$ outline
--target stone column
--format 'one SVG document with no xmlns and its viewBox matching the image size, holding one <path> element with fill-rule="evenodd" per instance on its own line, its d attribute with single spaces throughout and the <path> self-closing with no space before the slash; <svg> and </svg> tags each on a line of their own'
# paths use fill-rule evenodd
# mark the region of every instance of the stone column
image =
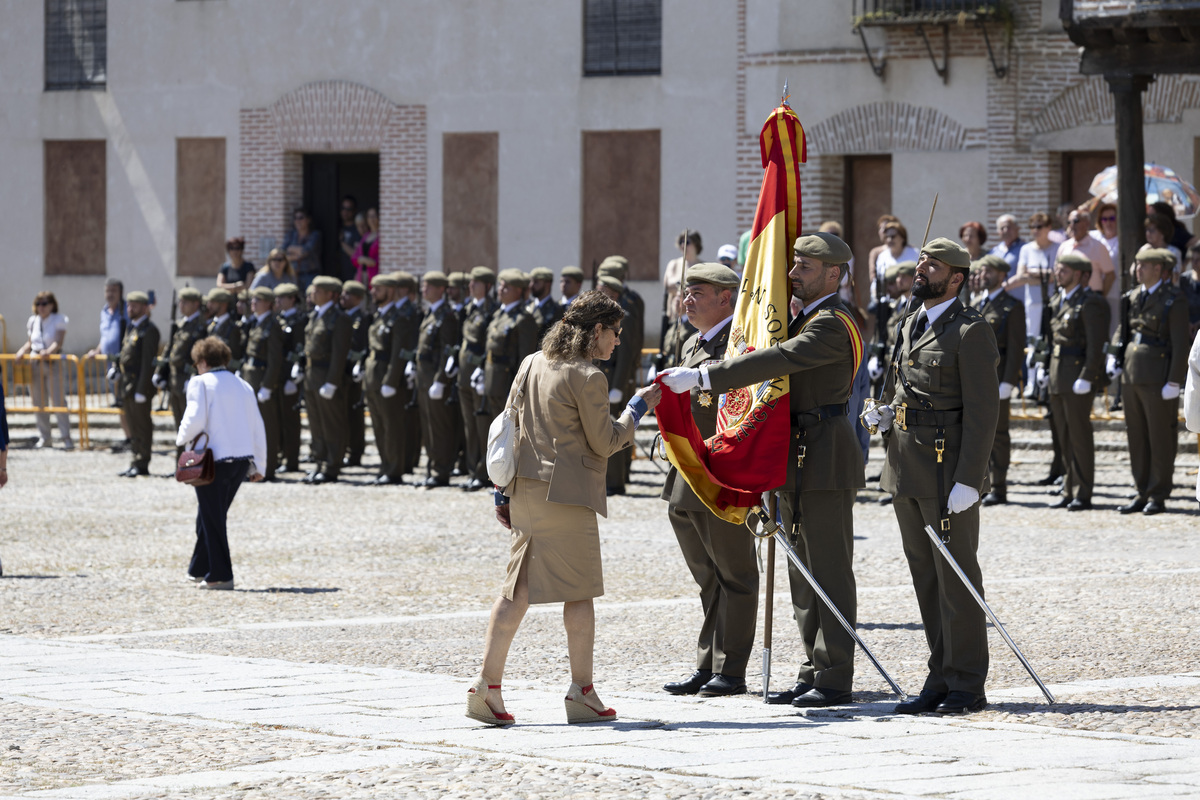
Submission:
<svg viewBox="0 0 1200 800">
<path fill-rule="evenodd" d="M 1154 78 L 1148 75 L 1104 75 L 1114 96 L 1118 205 L 1119 262 L 1116 266 L 1123 291 L 1129 291 L 1132 283 L 1128 268 L 1133 262 L 1136 251 L 1144 242 L 1144 227 L 1146 199 L 1144 175 L 1144 148 L 1142 94 Z"/>
</svg>

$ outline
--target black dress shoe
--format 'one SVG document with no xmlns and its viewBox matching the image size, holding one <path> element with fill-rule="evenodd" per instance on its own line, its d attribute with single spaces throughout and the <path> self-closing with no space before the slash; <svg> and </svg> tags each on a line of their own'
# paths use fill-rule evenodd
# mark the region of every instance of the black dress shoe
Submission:
<svg viewBox="0 0 1200 800">
<path fill-rule="evenodd" d="M 1056 509 L 1061 508 L 1068 508 L 1073 501 L 1070 497 L 1062 496 L 1057 500 L 1053 501 L 1048 504 L 1048 508 Z"/>
<path fill-rule="evenodd" d="M 1120 507 L 1118 510 L 1120 514 L 1129 514 L 1141 512 L 1147 507 L 1147 500 L 1140 498 L 1136 498 L 1126 505 Z"/>
<path fill-rule="evenodd" d="M 1002 492 L 992 491 L 983 497 L 982 501 L 982 505 L 987 506 L 992 506 L 1007 503 L 1006 493 Z"/>
<path fill-rule="evenodd" d="M 890 505 L 893 501 L 893 495 L 887 494 L 880 497 L 878 501 L 879 505 Z"/>
<path fill-rule="evenodd" d="M 935 709 L 938 714 L 961 714 L 977 712 L 988 706 L 986 696 L 963 691 L 952 691 L 946 697 Z"/>
<path fill-rule="evenodd" d="M 1092 510 L 1092 502 L 1089 500 L 1084 500 L 1077 498 L 1070 502 L 1067 506 L 1068 511 L 1073 511 Z"/>
<path fill-rule="evenodd" d="M 474 478 L 462 487 L 464 492 L 476 492 L 488 487 L 489 484 L 478 478 Z"/>
<path fill-rule="evenodd" d="M 309 483 L 316 485 L 337 482 L 339 479 L 337 475 L 330 475 L 323 472 L 317 472 Z"/>
<path fill-rule="evenodd" d="M 686 695 L 695 694 L 712 678 L 713 674 L 710 670 L 697 670 L 688 678 L 683 681 L 667 683 L 663 687 L 664 691 L 677 695 Z"/>
<path fill-rule="evenodd" d="M 747 687 L 744 678 L 728 676 L 721 674 L 713 674 L 712 678 L 699 689 L 698 696 L 703 697 L 712 697 L 738 695 L 747 693 Z"/>
<path fill-rule="evenodd" d="M 1150 500 L 1145 506 L 1142 512 L 1145 516 L 1154 515 L 1165 512 L 1166 510 L 1165 504 L 1156 500 Z"/>
<path fill-rule="evenodd" d="M 812 685 L 802 682 L 798 682 L 789 690 L 778 692 L 768 692 L 766 702 L 768 704 L 777 704 L 788 705 L 797 697 L 805 694 L 814 688 Z"/>
<path fill-rule="evenodd" d="M 343 466 L 354 467 L 361 467 L 361 455 L 357 456 L 351 456 L 343 458 Z"/>
<path fill-rule="evenodd" d="M 373 484 L 376 485 L 383 485 L 402 484 L 403 480 L 400 478 L 396 478 L 386 475 L 379 475 L 374 479 Z"/>
<path fill-rule="evenodd" d="M 1044 486 L 1060 485 L 1062 481 L 1062 476 L 1051 473 L 1051 474 L 1044 478 L 1035 482 L 1036 485 Z"/>
<path fill-rule="evenodd" d="M 300 480 L 304 483 L 312 483 L 314 478 L 319 474 L 319 471 L 314 469 L 305 474 L 305 476 Z"/>
<path fill-rule="evenodd" d="M 920 714 L 934 712 L 948 697 L 947 693 L 924 689 L 919 695 L 896 705 L 893 713 L 902 714 Z"/>
<path fill-rule="evenodd" d="M 425 488 L 437 488 L 449 486 L 449 478 L 440 478 L 442 479 L 430 476 L 418 485 Z"/>
<path fill-rule="evenodd" d="M 848 690 L 838 690 L 815 687 L 807 692 L 796 697 L 792 700 L 791 705 L 798 708 L 823 707 L 842 705 L 852 702 L 852 692 Z"/>
</svg>

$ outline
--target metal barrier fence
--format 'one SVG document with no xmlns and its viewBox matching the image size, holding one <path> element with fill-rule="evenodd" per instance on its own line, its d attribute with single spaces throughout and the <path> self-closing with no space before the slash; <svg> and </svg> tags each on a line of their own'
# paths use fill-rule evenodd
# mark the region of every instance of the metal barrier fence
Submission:
<svg viewBox="0 0 1200 800">
<path fill-rule="evenodd" d="M 90 447 L 86 403 L 81 390 L 82 371 L 79 357 L 71 355 L 60 355 L 16 358 L 13 354 L 0 354 L 0 378 L 4 385 L 6 411 L 33 413 L 40 415 L 66 415 L 69 421 L 71 414 L 76 417 L 77 435 L 75 443 L 82 448 Z"/>
<path fill-rule="evenodd" d="M 7 331 L 6 321 L 2 314 L 0 314 L 0 354 L 6 353 L 8 352 Z"/>
</svg>

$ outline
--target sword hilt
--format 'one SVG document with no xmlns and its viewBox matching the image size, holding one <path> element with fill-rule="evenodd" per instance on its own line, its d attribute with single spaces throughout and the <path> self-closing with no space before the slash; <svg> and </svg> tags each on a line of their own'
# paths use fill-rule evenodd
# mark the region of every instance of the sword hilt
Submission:
<svg viewBox="0 0 1200 800">
<path fill-rule="evenodd" d="M 781 526 L 777 523 L 767 510 L 760 505 L 751 508 L 748 513 L 745 523 L 750 531 L 756 538 L 765 539 L 769 539 L 782 530 Z M 761 530 L 757 530 L 751 522 L 756 517 L 762 524 Z"/>
</svg>

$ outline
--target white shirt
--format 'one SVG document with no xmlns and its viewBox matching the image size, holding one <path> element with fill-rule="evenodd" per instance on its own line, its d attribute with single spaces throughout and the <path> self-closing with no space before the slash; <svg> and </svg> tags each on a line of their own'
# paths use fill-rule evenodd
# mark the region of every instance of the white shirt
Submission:
<svg viewBox="0 0 1200 800">
<path fill-rule="evenodd" d="M 810 309 L 814 309 L 830 297 L 831 297 L 838 292 L 833 292 L 822 297 L 810 304 L 802 308 L 802 316 L 807 316 Z"/>
<path fill-rule="evenodd" d="M 59 333 L 65 333 L 68 325 L 68 317 L 58 312 L 49 314 L 45 319 L 36 314 L 30 317 L 27 324 L 28 335 L 32 354 L 40 354 L 48 348 L 55 342 Z"/>
<path fill-rule="evenodd" d="M 185 323 L 193 320 L 200 315 L 200 311 L 198 310 L 189 315 L 184 320 Z"/>
<path fill-rule="evenodd" d="M 253 315 L 257 323 L 260 324 L 262 323 L 264 319 L 271 315 L 270 311 L 259 314 Z"/>
<path fill-rule="evenodd" d="M 502 312 L 507 313 L 519 305 L 522 301 L 518 300 L 507 304 L 502 307 Z"/>
<path fill-rule="evenodd" d="M 210 320 L 209 325 L 212 327 L 219 327 L 230 316 L 228 312 L 223 314 Z"/>
<path fill-rule="evenodd" d="M 925 314 L 928 319 L 928 326 L 932 327 L 935 322 L 958 297 L 952 297 L 951 299 L 925 310 Z"/>
<path fill-rule="evenodd" d="M 1142 292 L 1143 296 L 1148 296 L 1154 293 L 1162 284 L 1161 278 L 1160 280 L 1148 288 L 1143 287 Z"/>
<path fill-rule="evenodd" d="M 429 306 L 429 312 L 435 312 L 446 302 L 444 297 L 433 304 Z"/>
<path fill-rule="evenodd" d="M 397 305 L 397 301 L 391 301 L 377 309 L 377 314 L 381 316 L 385 315 L 393 306 Z"/>
<path fill-rule="evenodd" d="M 1082 285 L 1082 282 L 1073 287 L 1070 291 L 1059 290 L 1063 295 L 1064 302 L 1070 299 L 1079 289 Z"/>
<path fill-rule="evenodd" d="M 333 305 L 333 301 L 329 301 L 321 305 L 316 308 L 317 316 L 318 319 L 322 317 L 327 310 Z"/>
<path fill-rule="evenodd" d="M 266 436 L 255 393 L 251 385 L 225 368 L 192 377 L 188 382 L 186 392 L 187 403 L 176 439 L 177 446 L 187 446 L 202 432 L 208 435 L 208 448 L 212 450 L 215 461 L 252 457 L 257 471 L 264 475 L 266 470 Z"/>
<path fill-rule="evenodd" d="M 710 340 L 714 335 L 718 333 L 729 324 L 732 319 L 732 314 L 714 325 L 709 329 L 700 334 L 700 340 L 705 341 Z M 686 320 L 686 314 L 681 317 Z"/>
</svg>

